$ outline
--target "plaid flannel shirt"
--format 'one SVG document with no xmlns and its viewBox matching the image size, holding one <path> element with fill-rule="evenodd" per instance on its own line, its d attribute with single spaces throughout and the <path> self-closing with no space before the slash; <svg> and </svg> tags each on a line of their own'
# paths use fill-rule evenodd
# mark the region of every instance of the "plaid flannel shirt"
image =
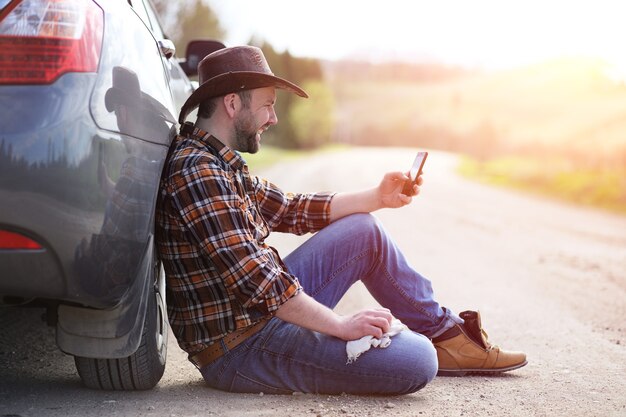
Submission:
<svg viewBox="0 0 626 417">
<path fill-rule="evenodd" d="M 330 202 L 334 194 L 327 193 L 307 194 L 287 194 L 267 181 L 251 176 L 241 156 L 205 132 L 185 123 L 167 161 L 161 185 L 156 214 L 156 238 L 158 250 L 167 276 L 167 298 L 169 321 L 181 348 L 191 354 L 200 351 L 230 332 L 250 325 L 262 318 L 270 316 L 284 303 L 302 290 L 297 278 L 289 273 L 276 251 L 264 242 L 271 230 L 299 234 L 318 231 L 329 223 Z"/>
</svg>

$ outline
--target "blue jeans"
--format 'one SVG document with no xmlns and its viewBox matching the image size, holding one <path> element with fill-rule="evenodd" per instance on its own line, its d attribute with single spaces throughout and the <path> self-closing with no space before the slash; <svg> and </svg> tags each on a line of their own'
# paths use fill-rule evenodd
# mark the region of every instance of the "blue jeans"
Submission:
<svg viewBox="0 0 626 417">
<path fill-rule="evenodd" d="M 422 388 L 436 376 L 438 365 L 435 350 L 430 340 L 462 320 L 435 302 L 430 282 L 411 268 L 402 254 L 375 217 L 368 214 L 356 214 L 338 220 L 314 235 L 284 259 L 289 271 L 298 277 L 306 293 L 324 305 L 333 309 L 353 283 L 360 279 L 378 302 L 409 327 L 413 332 L 404 331 L 393 337 L 391 345 L 384 349 L 372 348 L 353 362 L 347 365 L 346 342 L 334 337 L 322 334 L 273 318 L 263 329 L 217 360 L 201 369 L 202 376 L 210 386 L 218 389 L 235 392 L 288 394 L 294 392 L 334 394 L 383 394 L 394 395 L 414 392 Z"/>
</svg>

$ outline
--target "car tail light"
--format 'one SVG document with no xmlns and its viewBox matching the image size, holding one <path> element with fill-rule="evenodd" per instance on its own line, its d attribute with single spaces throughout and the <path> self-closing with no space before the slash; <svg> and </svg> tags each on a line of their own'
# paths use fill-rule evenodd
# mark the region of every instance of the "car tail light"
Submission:
<svg viewBox="0 0 626 417">
<path fill-rule="evenodd" d="M 13 250 L 39 250 L 43 249 L 42 246 L 33 240 L 27 237 L 17 233 L 0 230 L 0 250 L 6 249 Z"/>
<path fill-rule="evenodd" d="M 0 11 L 0 84 L 50 84 L 63 74 L 70 72 L 96 72 L 99 62 L 103 32 L 103 12 L 92 0 L 13 0 Z"/>
</svg>

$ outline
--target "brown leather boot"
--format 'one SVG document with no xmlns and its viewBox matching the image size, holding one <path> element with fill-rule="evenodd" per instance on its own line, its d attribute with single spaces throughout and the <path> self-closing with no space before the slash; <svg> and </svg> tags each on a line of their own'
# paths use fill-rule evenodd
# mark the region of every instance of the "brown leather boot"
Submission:
<svg viewBox="0 0 626 417">
<path fill-rule="evenodd" d="M 527 364 L 525 353 L 504 351 L 488 342 L 486 333 L 481 325 L 480 313 L 473 311 L 464 311 L 459 315 L 466 322 L 462 325 L 456 325 L 437 338 L 433 339 L 433 343 L 436 349 L 439 365 L 438 376 L 463 376 L 469 373 L 490 374 L 514 370 Z"/>
</svg>

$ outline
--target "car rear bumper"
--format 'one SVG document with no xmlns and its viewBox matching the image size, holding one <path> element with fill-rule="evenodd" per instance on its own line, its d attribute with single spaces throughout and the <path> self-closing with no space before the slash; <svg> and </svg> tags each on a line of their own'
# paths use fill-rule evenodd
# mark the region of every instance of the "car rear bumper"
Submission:
<svg viewBox="0 0 626 417">
<path fill-rule="evenodd" d="M 3 296 L 7 297 L 17 303 L 21 303 L 28 299 L 42 297 L 56 299 L 63 298 L 66 292 L 62 270 L 57 259 L 51 250 L 45 248 L 38 250 L 0 250 L 0 269 L 2 277 L 2 285 L 1 292 Z"/>
</svg>

